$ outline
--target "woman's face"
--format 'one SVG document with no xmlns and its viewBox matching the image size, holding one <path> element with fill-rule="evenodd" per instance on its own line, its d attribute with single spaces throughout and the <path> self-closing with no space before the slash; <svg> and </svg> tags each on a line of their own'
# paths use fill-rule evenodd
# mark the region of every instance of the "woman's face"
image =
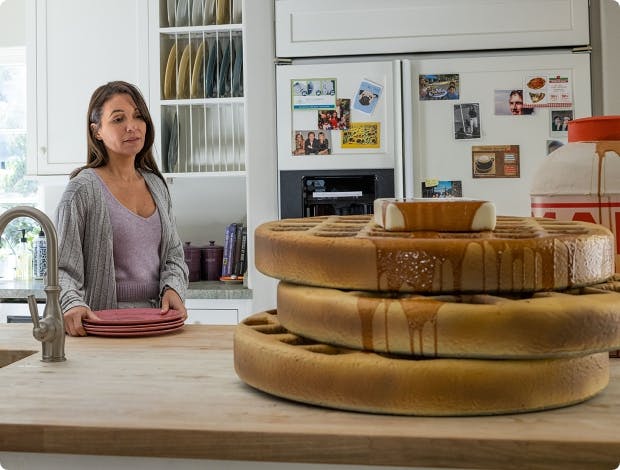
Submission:
<svg viewBox="0 0 620 470">
<path fill-rule="evenodd" d="M 103 142 L 111 159 L 113 156 L 130 157 L 134 157 L 143 149 L 146 130 L 146 123 L 136 105 L 130 95 L 124 93 L 113 95 L 109 100 L 105 102 L 102 108 L 101 121 L 98 129 L 95 130 L 95 138 Z"/>
</svg>

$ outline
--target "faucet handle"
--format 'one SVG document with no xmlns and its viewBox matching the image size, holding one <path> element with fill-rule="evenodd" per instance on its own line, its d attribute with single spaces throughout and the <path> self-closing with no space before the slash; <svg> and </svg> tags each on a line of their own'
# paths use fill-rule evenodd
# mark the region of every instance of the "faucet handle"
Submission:
<svg viewBox="0 0 620 470">
<path fill-rule="evenodd" d="M 35 328 L 40 328 L 38 306 L 34 295 L 28 295 L 28 301 L 29 309 L 32 319 Z"/>
</svg>

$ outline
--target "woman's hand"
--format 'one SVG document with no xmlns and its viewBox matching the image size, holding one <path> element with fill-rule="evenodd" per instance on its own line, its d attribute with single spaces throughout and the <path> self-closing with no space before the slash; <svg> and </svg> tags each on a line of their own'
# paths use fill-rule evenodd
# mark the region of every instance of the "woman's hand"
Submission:
<svg viewBox="0 0 620 470">
<path fill-rule="evenodd" d="M 82 306 L 78 306 L 70 309 L 64 313 L 64 320 L 65 332 L 71 336 L 86 336 L 87 334 L 83 326 L 82 321 L 84 318 L 89 319 L 100 320 L 88 307 Z"/>
<path fill-rule="evenodd" d="M 180 297 L 176 291 L 171 288 L 166 288 L 162 297 L 161 304 L 161 311 L 162 315 L 166 313 L 171 309 L 180 312 L 183 316 L 183 320 L 187 320 L 187 312 L 185 307 Z"/>
</svg>

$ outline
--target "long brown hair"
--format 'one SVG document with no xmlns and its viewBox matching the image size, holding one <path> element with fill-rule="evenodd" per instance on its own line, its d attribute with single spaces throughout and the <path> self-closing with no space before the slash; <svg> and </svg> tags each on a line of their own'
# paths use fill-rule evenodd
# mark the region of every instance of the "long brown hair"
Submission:
<svg viewBox="0 0 620 470">
<path fill-rule="evenodd" d="M 70 178 L 74 177 L 86 168 L 95 168 L 105 166 L 109 163 L 109 156 L 104 143 L 94 137 L 101 125 L 102 112 L 104 104 L 116 94 L 127 94 L 132 98 L 139 112 L 146 124 L 146 130 L 144 142 L 144 146 L 136 156 L 134 163 L 135 168 L 153 173 L 160 177 L 165 184 L 165 180 L 158 167 L 153 155 L 152 149 L 155 135 L 154 125 L 147 105 L 140 91 L 132 84 L 122 81 L 111 81 L 97 88 L 92 94 L 89 105 L 87 115 L 87 164 L 78 168 L 71 173 Z"/>
</svg>

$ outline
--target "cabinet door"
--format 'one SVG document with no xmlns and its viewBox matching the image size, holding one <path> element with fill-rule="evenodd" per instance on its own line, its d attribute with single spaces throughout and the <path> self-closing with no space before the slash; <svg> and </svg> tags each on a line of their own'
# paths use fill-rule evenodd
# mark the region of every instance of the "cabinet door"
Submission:
<svg viewBox="0 0 620 470">
<path fill-rule="evenodd" d="M 299 57 L 468 50 L 501 49 L 565 46 L 581 46 L 589 44 L 588 0 L 523 0 L 516 2 L 501 0 L 471 0 L 464 2 L 460 0 L 385 0 L 381 2 L 374 0 L 315 0 L 309 3 L 296 0 L 279 0 L 275 2 L 276 22 L 276 53 L 278 57 Z"/>
<path fill-rule="evenodd" d="M 148 99 L 148 2 L 141 0 L 110 0 L 100 1 L 68 0 L 29 0 L 27 14 L 28 67 L 29 83 L 28 108 L 28 173 L 41 175 L 66 174 L 86 162 L 86 114 L 91 94 L 100 85 L 113 80 L 123 80 L 137 85 Z"/>
</svg>

